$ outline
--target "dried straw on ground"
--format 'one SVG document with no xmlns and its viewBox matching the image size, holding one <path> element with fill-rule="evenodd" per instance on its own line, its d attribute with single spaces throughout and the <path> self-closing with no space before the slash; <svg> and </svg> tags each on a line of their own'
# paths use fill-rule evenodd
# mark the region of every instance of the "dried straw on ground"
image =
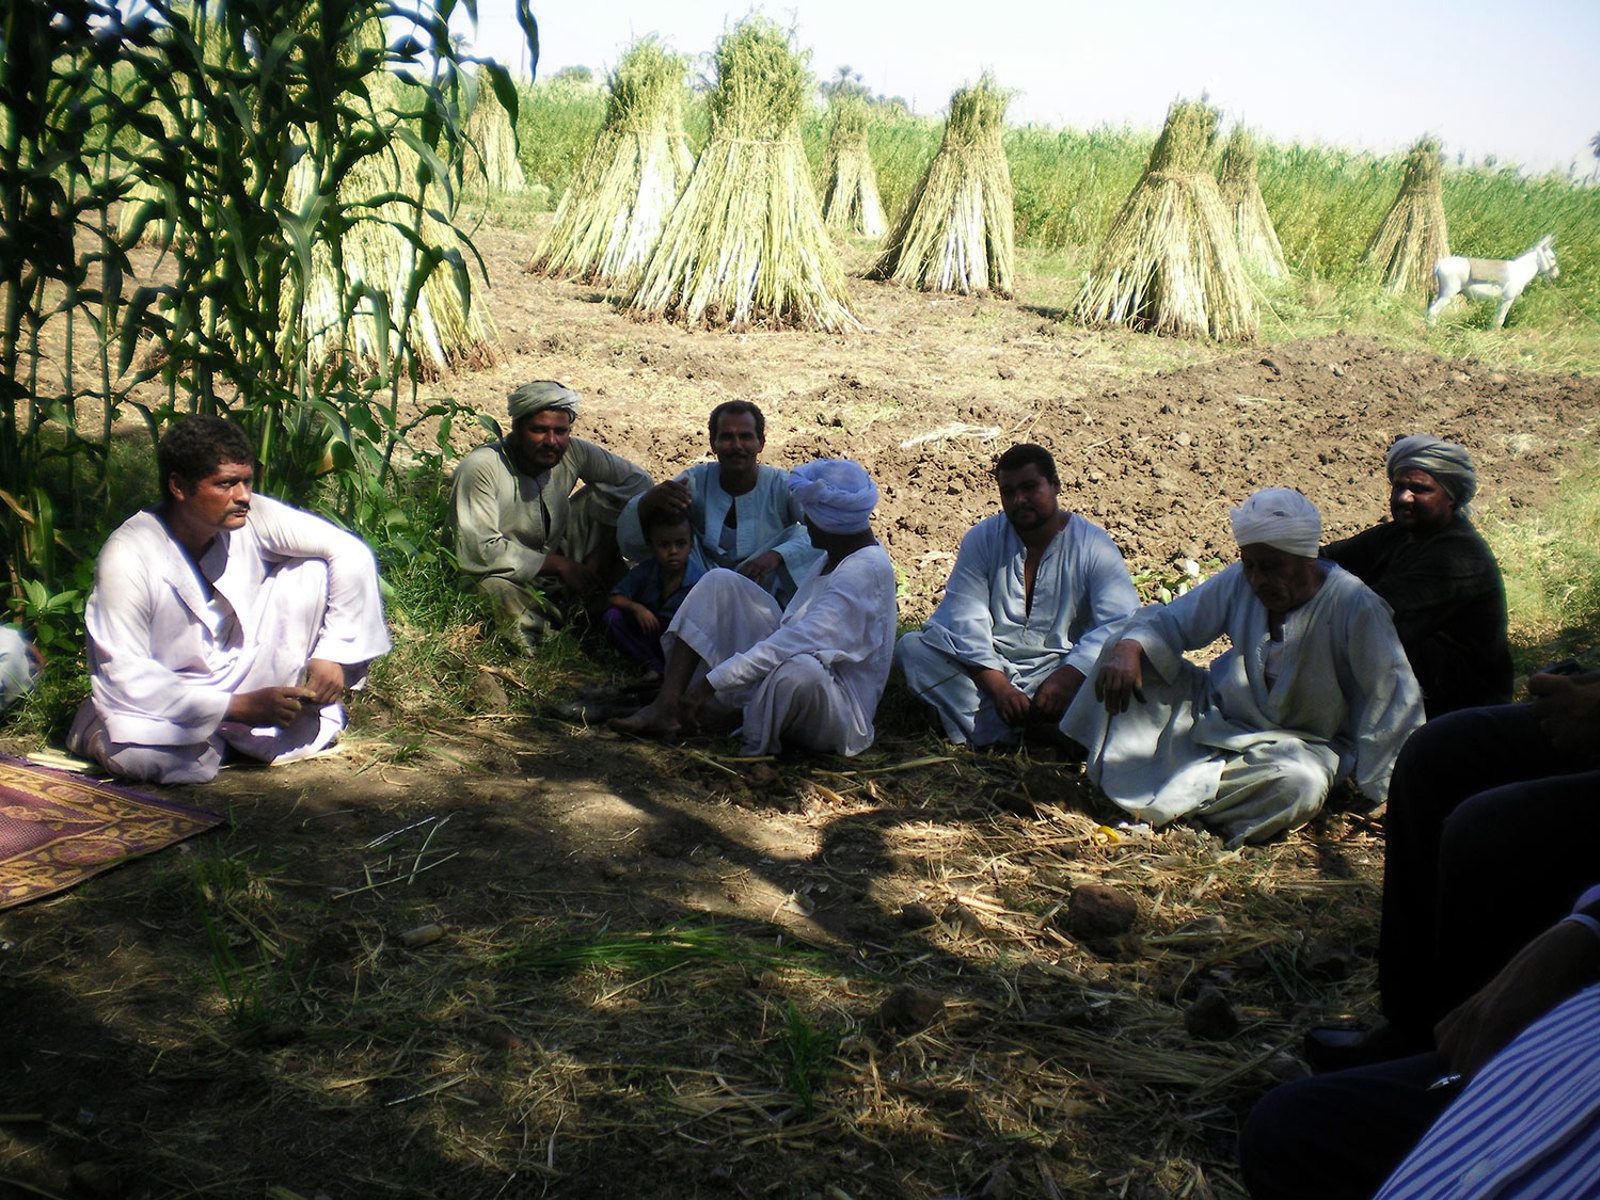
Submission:
<svg viewBox="0 0 1600 1200">
<path fill-rule="evenodd" d="M 717 83 L 708 98 L 712 134 L 627 306 L 635 315 L 742 329 L 757 323 L 834 331 L 861 328 L 850 308 L 845 278 L 822 222 L 798 130 L 810 82 L 804 63 L 781 28 L 753 15 L 723 36 L 715 52 Z"/>
<path fill-rule="evenodd" d="M 1076 307 L 1080 320 L 1091 325 L 1126 325 L 1163 334 L 1248 341 L 1257 331 L 1258 311 L 1228 211 L 1208 164 L 1218 121 L 1217 111 L 1202 102 L 1180 101 L 1173 105 L 1144 173 L 1114 221 Z"/>
<path fill-rule="evenodd" d="M 467 185 L 480 184 L 497 193 L 515 193 L 526 189 L 526 178 L 519 159 L 517 135 L 508 113 L 491 87 L 481 84 L 476 103 L 467 122 L 466 135 L 470 145 L 464 167 L 464 181 Z"/>
<path fill-rule="evenodd" d="M 1415 144 L 1407 156 L 1402 185 L 1397 198 L 1369 244 L 1364 260 L 1369 269 L 1378 274 L 1384 287 L 1394 293 L 1425 290 L 1430 285 L 1434 263 L 1449 253 L 1446 220 L 1442 200 L 1441 165 L 1438 141 L 1426 137 Z"/>
<path fill-rule="evenodd" d="M 1253 138 L 1242 126 L 1235 126 L 1223 150 L 1218 169 L 1218 180 L 1224 202 L 1232 216 L 1239 248 L 1247 269 L 1273 279 L 1287 277 L 1288 271 L 1280 243 L 1260 190 L 1257 175 L 1257 148 Z"/>
<path fill-rule="evenodd" d="M 941 147 L 917 185 L 884 250 L 868 276 L 931 291 L 990 292 L 1009 298 L 1014 292 L 1015 256 L 1012 182 L 1002 140 L 1007 97 L 986 74 L 976 85 L 955 92 Z"/>
<path fill-rule="evenodd" d="M 558 207 L 548 239 L 528 270 L 551 275 L 574 275 L 591 282 L 608 283 L 626 279 L 643 269 L 694 166 L 682 126 L 685 60 L 666 51 L 655 39 L 643 39 L 631 47 L 608 81 L 610 94 L 604 123 L 589 154 Z"/>
<path fill-rule="evenodd" d="M 831 94 L 829 106 L 833 119 L 829 142 L 823 201 L 823 218 L 826 225 L 872 237 L 882 236 L 887 225 L 879 195 L 875 170 L 869 154 L 867 135 L 869 112 L 867 100 L 858 90 L 840 89 Z"/>
</svg>

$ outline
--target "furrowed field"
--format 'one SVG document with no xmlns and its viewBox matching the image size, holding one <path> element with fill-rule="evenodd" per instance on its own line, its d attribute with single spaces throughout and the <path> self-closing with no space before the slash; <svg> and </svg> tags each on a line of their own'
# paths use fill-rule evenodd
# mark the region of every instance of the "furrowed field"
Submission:
<svg viewBox="0 0 1600 1200">
<path fill-rule="evenodd" d="M 122 146 L 187 200 L 291 137 L 305 113 L 260 100 L 260 144 L 195 145 L 170 113 L 101 141 L 61 120 L 53 159 L 7 167 L 0 193 L 10 354 L 1 488 L 11 616 L 37 630 L 50 658 L 40 689 L 0 723 L 0 749 L 20 754 L 57 744 L 87 688 L 80 617 L 94 554 L 109 528 L 151 495 L 150 426 L 186 410 L 206 380 L 259 440 L 273 438 L 268 484 L 359 529 L 380 554 L 396 650 L 377 665 L 339 755 L 270 771 L 231 768 L 212 786 L 153 790 L 228 815 L 232 825 L 0 915 L 0 991 L 9 1037 L 0 1072 L 0 1195 L 347 1199 L 351 1197 L 1237 1197 L 1236 1126 L 1263 1090 L 1296 1074 L 1306 1027 L 1372 1015 L 1383 825 L 1343 801 L 1306 829 L 1266 847 L 1231 851 L 1196 830 L 1126 827 L 1055 749 L 979 755 L 944 744 L 916 700 L 892 681 L 869 753 L 740 761 L 727 738 L 652 744 L 606 732 L 596 718 L 631 677 L 593 632 L 566 632 L 535 659 L 516 657 L 494 636 L 484 604 L 458 590 L 449 533 L 447 477 L 525 380 L 558 378 L 584 394 L 577 430 L 665 478 L 705 454 L 704 414 L 722 399 L 755 399 L 768 416 L 767 462 L 849 454 L 869 468 L 884 493 L 875 526 L 899 573 L 901 624 L 916 626 L 933 606 L 963 530 L 998 508 L 988 466 L 1006 443 L 1037 440 L 1057 454 L 1066 504 L 1108 528 L 1148 599 L 1232 560 L 1226 509 L 1261 486 L 1300 486 L 1323 510 L 1329 539 L 1372 523 L 1387 509 L 1381 455 L 1394 437 L 1425 431 L 1469 444 L 1484 479 L 1476 517 L 1503 562 L 1519 671 L 1594 648 L 1600 628 L 1600 189 L 1587 182 L 1447 164 L 1442 181 L 1453 249 L 1512 257 L 1554 231 L 1561 278 L 1534 281 L 1498 331 L 1486 305 L 1457 305 L 1429 330 L 1421 296 L 1393 297 L 1363 275 L 1360 258 L 1401 183 L 1402 160 L 1321 147 L 1260 145 L 1260 183 L 1293 275 L 1260 291 L 1261 333 L 1248 346 L 1081 327 L 1070 314 L 1101 240 L 1149 159 L 1154 131 L 1009 129 L 1020 273 L 1015 299 L 916 292 L 867 279 L 877 242 L 835 237 L 861 333 L 696 329 L 626 316 L 606 287 L 526 273 L 604 118 L 604 93 L 575 79 L 517 86 L 523 193 L 466 191 L 455 244 L 486 329 L 480 342 L 429 370 L 363 368 L 276 340 L 290 324 L 250 260 L 270 254 L 284 292 L 320 294 L 291 222 L 250 231 L 248 197 L 218 193 L 179 210 L 201 228 L 127 250 L 126 278 L 105 282 L 121 193 L 51 242 L 25 198 L 88 204 Z M 874 104 L 868 140 L 891 223 L 940 143 L 942 121 Z M 1069 896 L 1085 883 L 1110 883 L 1138 901 L 1133 930 L 1102 941 L 1067 932 Z M 352 224 L 423 226 L 421 205 L 373 218 L 368 193 L 324 196 Z M 346 134 L 316 164 L 404 137 L 331 109 Z M 204 82 L 158 43 L 140 69 L 153 112 L 167 74 Z M 340 53 L 304 73 L 380 94 L 373 72 Z M 63 114 L 109 106 L 87 51 Z M 411 134 L 460 101 L 442 88 L 409 93 Z M 260 321 L 225 341 L 229 296 L 248 294 Z M 819 178 L 828 134 L 819 109 L 805 120 L 805 150 Z M 1191 1006 L 1218 994 L 1237 1022 L 1197 1029 Z M 702 99 L 684 113 L 692 149 L 708 137 Z M 159 132 L 200 164 L 137 148 Z M 1507 853 L 1534 854 L 1546 830 L 1508 835 Z M 56 162 L 89 163 L 57 189 Z"/>
</svg>

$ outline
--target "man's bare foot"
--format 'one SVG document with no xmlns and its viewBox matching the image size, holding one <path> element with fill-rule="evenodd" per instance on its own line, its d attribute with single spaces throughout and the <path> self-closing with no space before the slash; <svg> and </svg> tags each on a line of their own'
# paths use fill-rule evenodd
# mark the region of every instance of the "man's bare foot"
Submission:
<svg viewBox="0 0 1600 1200">
<path fill-rule="evenodd" d="M 682 725 L 674 712 L 663 710 L 657 703 L 653 702 L 624 717 L 614 718 L 607 723 L 609 728 L 619 732 L 629 733 L 638 736 L 658 738 L 669 737 L 679 732 Z"/>
</svg>

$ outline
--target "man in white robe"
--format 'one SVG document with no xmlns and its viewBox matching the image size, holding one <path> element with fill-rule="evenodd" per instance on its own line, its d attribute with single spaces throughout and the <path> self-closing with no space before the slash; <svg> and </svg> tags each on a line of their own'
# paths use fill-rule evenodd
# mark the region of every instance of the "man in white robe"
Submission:
<svg viewBox="0 0 1600 1200">
<path fill-rule="evenodd" d="M 342 693 L 365 683 L 368 662 L 390 649 L 374 557 L 362 540 L 319 517 L 252 492 L 253 450 L 241 431 L 218 417 L 188 417 L 169 429 L 158 448 L 163 501 L 129 519 L 110 536 L 97 561 L 95 585 L 85 608 L 92 696 L 82 705 L 68 737 L 68 747 L 124 777 L 167 783 L 206 782 L 214 778 L 228 749 L 260 762 L 279 763 L 305 757 L 331 744 L 345 724 Z"/>
<path fill-rule="evenodd" d="M 1263 840 L 1301 825 L 1319 811 L 1334 779 L 1347 775 L 1374 804 L 1384 801 L 1396 755 L 1407 737 L 1424 722 L 1421 697 L 1385 603 L 1353 576 L 1318 556 L 1321 516 L 1305 497 L 1289 489 L 1270 489 L 1254 495 L 1231 515 L 1242 560 L 1169 604 L 1148 606 L 1111 630 L 1090 687 L 1082 688 L 1061 724 L 1062 731 L 1088 749 L 1088 775 L 1110 798 L 1138 818 L 1158 825 L 1191 814 L 1235 844 Z M 1206 669 L 1185 660 L 1184 651 L 1205 648 L 1225 633 L 1232 646 Z"/>
<path fill-rule="evenodd" d="M 1101 527 L 1059 507 L 1059 480 L 1053 459 L 1043 447 L 1021 443 L 1001 455 L 994 469 L 1003 512 L 983 519 L 964 536 L 942 601 L 922 629 L 900 637 L 895 658 L 911 690 L 935 708 L 950 742 L 982 746 L 1015 741 L 1028 726 L 1056 727 L 1094 663 L 1104 640 L 1106 624 L 1132 613 L 1140 603 L 1120 551 Z"/>
<path fill-rule="evenodd" d="M 772 753 L 789 744 L 854 756 L 870 746 L 874 737 L 874 716 L 890 670 L 896 626 L 896 580 L 887 553 L 870 532 L 870 517 L 879 493 L 867 473 L 851 460 L 823 459 L 796 467 L 789 481 L 802 506 L 812 541 L 824 555 L 785 610 L 752 580 L 725 568 L 708 572 L 685 599 L 663 639 L 668 661 L 661 689 L 652 703 L 611 725 L 622 731 L 657 737 L 712 726 L 724 714 L 742 723 L 742 753 L 752 756 Z"/>
<path fill-rule="evenodd" d="M 623 555 L 638 562 L 648 558 L 650 553 L 643 531 L 644 520 L 659 510 L 686 514 L 695 538 L 691 561 L 707 571 L 715 567 L 729 568 L 762 585 L 782 605 L 787 605 L 803 578 L 821 557 L 807 535 L 800 506 L 788 487 L 788 472 L 759 462 L 765 443 L 764 416 L 754 402 L 729 400 L 711 410 L 708 427 L 714 462 L 698 464 L 627 502 L 616 525 Z"/>
<path fill-rule="evenodd" d="M 623 503 L 652 486 L 650 476 L 629 461 L 570 433 L 579 409 L 579 395 L 555 381 L 538 381 L 517 387 L 507 398 L 512 431 L 496 442 L 471 450 L 458 465 L 451 484 L 458 564 L 468 583 L 490 597 L 505 637 L 518 649 L 531 654 L 565 623 L 571 611 L 584 604 L 598 609 L 624 570 L 615 529 Z"/>
</svg>

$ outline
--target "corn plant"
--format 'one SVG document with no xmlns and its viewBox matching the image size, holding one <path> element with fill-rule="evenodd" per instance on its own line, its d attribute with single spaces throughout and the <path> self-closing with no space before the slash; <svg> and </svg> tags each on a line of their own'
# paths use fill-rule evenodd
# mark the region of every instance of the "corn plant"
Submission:
<svg viewBox="0 0 1600 1200">
<path fill-rule="evenodd" d="M 517 96 L 505 71 L 491 62 L 463 59 L 447 33 L 455 0 L 404 12 L 383 0 L 144 0 L 134 7 L 107 0 L 17 0 L 0 22 L 0 524 L 13 607 L 46 616 L 68 590 L 83 594 L 90 558 L 109 525 L 130 507 L 105 469 L 118 415 L 137 413 L 152 434 L 186 411 L 230 413 L 252 433 L 261 462 L 260 486 L 293 502 L 310 502 L 410 557 L 432 534 L 406 527 L 392 484 L 415 460 L 401 452 L 421 422 L 441 420 L 437 459 L 447 446 L 451 405 L 405 406 L 430 363 L 418 346 L 449 347 L 438 296 L 453 292 L 470 307 L 472 244 L 450 225 L 467 154 L 464 129 L 481 80 L 514 116 Z M 126 248 L 150 232 L 164 251 L 170 282 L 134 284 Z M 137 191 L 140 205 L 119 236 L 114 218 L 121 201 Z M 517 11 L 536 59 L 538 34 L 525 0 Z"/>
</svg>

